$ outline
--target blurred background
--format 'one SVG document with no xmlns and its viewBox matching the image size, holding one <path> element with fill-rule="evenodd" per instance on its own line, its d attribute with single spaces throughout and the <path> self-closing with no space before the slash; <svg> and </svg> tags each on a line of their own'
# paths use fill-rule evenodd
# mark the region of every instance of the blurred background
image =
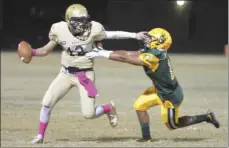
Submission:
<svg viewBox="0 0 229 148">
<path fill-rule="evenodd" d="M 1 50 L 11 51 L 15 51 L 20 40 L 27 40 L 32 46 L 34 48 L 44 45 L 48 40 L 48 33 L 50 28 L 53 23 L 64 20 L 65 9 L 71 4 L 76 3 L 80 3 L 86 6 L 90 14 L 92 19 L 100 22 L 104 25 L 106 30 L 120 30 L 134 32 L 143 31 L 147 31 L 155 27 L 161 27 L 167 29 L 171 34 L 173 38 L 173 44 L 169 52 L 180 53 L 212 53 L 223 54 L 225 45 L 228 44 L 228 0 L 193 0 L 177 3 L 177 1 L 167 0 L 85 0 L 54 0 L 56 1 L 42 0 L 37 1 L 33 0 L 0 0 L 0 44 Z M 119 49 L 138 50 L 138 43 L 136 40 L 110 40 L 104 41 L 104 46 L 108 49 Z"/>
</svg>

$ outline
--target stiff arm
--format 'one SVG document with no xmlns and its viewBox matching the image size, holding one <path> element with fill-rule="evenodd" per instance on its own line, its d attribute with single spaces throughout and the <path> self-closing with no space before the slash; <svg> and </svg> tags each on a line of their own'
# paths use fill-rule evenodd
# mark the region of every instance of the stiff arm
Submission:
<svg viewBox="0 0 229 148">
<path fill-rule="evenodd" d="M 159 63 L 159 59 L 154 55 L 150 53 L 141 53 L 138 51 L 133 51 L 121 50 L 109 51 L 102 49 L 104 50 L 99 50 L 95 48 L 90 52 L 85 55 L 85 56 L 89 58 L 94 58 L 103 57 L 111 60 L 116 61 L 127 63 L 138 66 L 145 66 L 151 68 L 158 64 Z"/>
<path fill-rule="evenodd" d="M 93 22 L 95 21 L 92 22 L 96 25 L 95 26 L 93 29 L 96 35 L 94 36 L 94 40 L 97 41 L 101 41 L 105 39 L 131 39 L 144 40 L 148 38 L 148 37 L 145 33 L 147 32 L 138 32 L 138 33 L 123 31 L 108 31 L 104 29 L 103 25 L 97 22 Z"/>
<path fill-rule="evenodd" d="M 137 33 L 128 32 L 122 31 L 105 31 L 105 39 L 137 39 Z"/>
<path fill-rule="evenodd" d="M 138 51 L 132 51 L 120 50 L 116 50 L 118 51 L 114 51 L 110 54 L 109 59 L 112 60 L 122 62 L 127 63 L 138 66 L 148 66 L 139 58 L 140 54 Z"/>
</svg>

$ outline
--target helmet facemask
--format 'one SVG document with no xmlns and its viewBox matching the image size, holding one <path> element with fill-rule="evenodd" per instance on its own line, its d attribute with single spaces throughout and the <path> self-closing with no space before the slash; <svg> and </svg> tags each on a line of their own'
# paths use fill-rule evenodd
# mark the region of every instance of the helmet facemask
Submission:
<svg viewBox="0 0 229 148">
<path fill-rule="evenodd" d="M 88 31 L 89 25 L 90 27 L 90 22 L 89 22 L 87 17 L 71 17 L 70 20 L 69 25 L 71 29 L 72 34 L 77 36 L 82 35 L 87 29 Z"/>
<path fill-rule="evenodd" d="M 159 37 L 152 36 L 152 39 L 151 44 L 152 42 L 157 46 L 158 46 L 164 43 L 166 40 L 164 35 L 162 35 Z"/>
</svg>

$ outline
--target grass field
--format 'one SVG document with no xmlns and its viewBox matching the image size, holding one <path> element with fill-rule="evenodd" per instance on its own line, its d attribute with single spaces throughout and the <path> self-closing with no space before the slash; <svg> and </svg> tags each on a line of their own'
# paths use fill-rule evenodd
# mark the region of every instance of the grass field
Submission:
<svg viewBox="0 0 229 148">
<path fill-rule="evenodd" d="M 135 100 L 151 83 L 144 73 L 142 68 L 103 59 L 96 60 L 95 69 L 97 77 L 96 82 L 100 95 L 97 99 L 97 104 L 105 103 L 112 99 L 116 104 L 119 115 L 119 125 L 115 128 L 111 128 L 107 119 L 105 116 L 92 120 L 87 120 L 81 115 L 78 91 L 74 88 L 57 104 L 52 113 L 51 121 L 48 127 L 44 145 L 36 145 L 34 146 L 55 147 L 81 147 L 85 146 L 92 147 L 187 147 L 226 147 L 228 142 L 228 58 L 222 56 L 200 55 L 185 55 L 171 54 L 172 63 L 178 79 L 184 90 L 185 96 L 185 100 L 182 105 L 180 115 L 189 115 L 205 113 L 209 108 L 213 110 L 221 123 L 221 129 L 215 129 L 212 125 L 205 123 L 173 131 L 169 131 L 161 120 L 159 107 L 154 107 L 149 110 L 151 121 L 150 119 L 151 132 L 154 142 L 151 144 L 136 142 L 136 139 L 141 138 L 141 134 L 135 111 L 132 110 L 132 105 Z M 39 116 L 42 98 L 49 85 L 58 73 L 60 68 L 60 53 L 54 53 L 44 58 L 34 58 L 30 64 L 25 64 L 20 61 L 16 54 L 3 52 L 1 54 L 1 147 L 31 147 L 27 142 L 31 140 L 37 133 Z"/>
</svg>

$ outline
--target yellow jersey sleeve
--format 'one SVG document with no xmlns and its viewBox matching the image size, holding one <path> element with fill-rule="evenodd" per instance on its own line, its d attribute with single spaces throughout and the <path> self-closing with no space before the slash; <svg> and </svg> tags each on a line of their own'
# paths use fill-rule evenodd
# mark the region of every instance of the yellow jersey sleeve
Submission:
<svg viewBox="0 0 229 148">
<path fill-rule="evenodd" d="M 140 60 L 142 61 L 149 66 L 149 69 L 150 67 L 152 71 L 154 71 L 158 68 L 159 64 L 159 59 L 154 55 L 150 53 L 141 53 L 139 56 Z"/>
</svg>

